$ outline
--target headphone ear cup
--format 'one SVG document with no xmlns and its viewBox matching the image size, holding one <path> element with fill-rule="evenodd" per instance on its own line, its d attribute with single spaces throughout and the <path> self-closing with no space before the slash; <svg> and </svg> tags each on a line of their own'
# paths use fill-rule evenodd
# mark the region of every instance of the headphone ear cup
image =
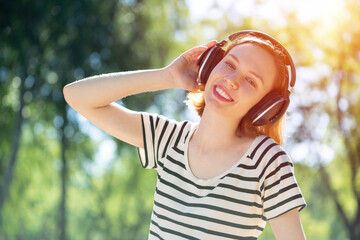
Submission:
<svg viewBox="0 0 360 240">
<path fill-rule="evenodd" d="M 207 56 L 211 50 L 213 48 L 208 48 L 207 50 L 202 53 L 197 61 L 197 65 L 201 66 L 200 67 L 200 69 L 203 64 Z"/>
<path fill-rule="evenodd" d="M 224 50 L 218 46 L 214 46 L 214 47 L 207 50 L 201 55 L 197 63 L 200 67 L 199 72 L 199 76 L 200 82 L 205 85 L 211 72 L 218 63 L 220 62 L 224 55 Z"/>
<path fill-rule="evenodd" d="M 270 122 L 273 124 L 279 120 L 286 111 L 289 104 L 289 97 L 285 98 L 277 92 L 270 92 L 264 97 L 252 108 L 248 111 L 247 115 L 252 122 L 254 126 L 259 126 L 264 125 Z"/>
</svg>

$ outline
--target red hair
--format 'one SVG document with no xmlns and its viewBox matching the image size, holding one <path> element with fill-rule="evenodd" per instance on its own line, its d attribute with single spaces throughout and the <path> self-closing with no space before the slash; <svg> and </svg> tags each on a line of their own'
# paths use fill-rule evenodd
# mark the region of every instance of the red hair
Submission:
<svg viewBox="0 0 360 240">
<path fill-rule="evenodd" d="M 234 47 L 241 44 L 248 43 L 252 43 L 257 45 L 263 48 L 273 56 L 275 62 L 276 68 L 276 80 L 273 88 L 271 91 L 277 92 L 285 97 L 287 93 L 288 89 L 288 85 L 289 77 L 287 68 L 285 64 L 283 63 L 284 55 L 280 48 L 278 48 L 269 41 L 253 36 L 247 35 L 235 40 L 231 42 L 223 47 L 225 51 L 225 55 Z M 246 114 L 240 122 L 236 133 L 239 137 L 244 136 L 253 138 L 260 135 L 265 135 L 270 137 L 280 145 L 283 143 L 284 131 L 285 115 L 283 116 L 274 124 L 270 123 L 260 126 L 253 126 L 252 122 Z M 205 107 L 204 90 L 197 90 L 192 92 L 188 93 L 186 102 L 188 106 L 194 108 L 197 112 L 200 117 L 202 116 Z"/>
</svg>

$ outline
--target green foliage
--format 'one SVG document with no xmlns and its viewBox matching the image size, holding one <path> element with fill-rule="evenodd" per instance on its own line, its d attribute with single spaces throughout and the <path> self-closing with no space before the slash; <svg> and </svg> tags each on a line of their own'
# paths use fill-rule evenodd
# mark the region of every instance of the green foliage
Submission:
<svg viewBox="0 0 360 240">
<path fill-rule="evenodd" d="M 63 101 L 62 88 L 67 83 L 96 74 L 117 71 L 163 67 L 188 48 L 214 38 L 220 40 L 230 33 L 245 29 L 258 29 L 275 35 L 289 50 L 295 58 L 298 69 L 298 82 L 291 100 L 294 109 L 290 109 L 290 122 L 295 119 L 298 125 L 291 123 L 289 146 L 290 151 L 299 144 L 307 143 L 308 155 L 295 162 L 296 176 L 308 205 L 300 214 L 307 239 L 356 239 L 360 234 L 346 225 L 336 204 L 336 199 L 354 229 L 360 229 L 359 216 L 360 163 L 359 156 L 360 133 L 356 123 L 360 122 L 359 97 L 360 69 L 360 44 L 359 3 L 353 0 L 342 1 L 345 9 L 338 9 L 338 15 L 328 19 L 326 24 L 319 20 L 300 22 L 294 7 L 285 14 L 286 24 L 277 26 L 268 20 L 234 13 L 234 8 L 223 9 L 217 0 L 209 10 L 217 10 L 221 18 L 204 17 L 199 23 L 191 21 L 189 8 L 183 0 L 141 0 L 107 1 L 94 0 L 56 1 L 38 1 L 18 0 L 1 2 L 0 10 L 0 189 L 5 185 L 4 176 L 9 167 L 19 116 L 23 117 L 19 148 L 9 193 L 4 204 L 0 209 L 0 239 L 58 239 L 60 235 L 61 197 L 65 194 L 66 236 L 70 239 L 147 239 L 157 172 L 141 168 L 135 148 L 115 139 L 115 154 L 105 164 L 98 153 L 100 142 L 110 139 L 97 131 Z M 131 109 L 142 111 L 154 111 L 179 119 L 187 113 L 183 102 L 186 93 L 175 89 L 158 93 L 148 93 L 125 98 L 121 103 Z M 268 223 L 260 239 L 274 239 Z M 325 172 L 329 176 L 330 191 L 326 184 Z M 259 8 L 267 2 L 260 1 L 253 5 Z M 62 192 L 62 180 L 65 180 L 66 192 Z M 24 100 L 23 110 L 19 112 L 21 103 L 20 99 Z M 321 148 L 322 144 L 328 146 L 331 150 Z M 66 170 L 65 178 L 61 175 Z"/>
<path fill-rule="evenodd" d="M 176 30 L 177 24 L 173 16 L 185 14 L 180 1 L 163 2 L 155 0 L 149 1 L 85 1 L 78 0 L 73 2 L 42 1 L 24 1 L 6 2 L 1 9 L 1 42 L 5 44 L 0 47 L 1 63 L 0 73 L 1 113 L 0 120 L 1 174 L 8 168 L 14 124 L 19 110 L 19 97 L 26 101 L 22 115 L 25 121 L 22 127 L 20 147 L 9 195 L 1 213 L 0 239 L 25 239 L 55 239 L 59 237 L 60 219 L 61 190 L 62 170 L 66 168 L 66 201 L 67 231 L 66 236 L 77 239 L 117 239 L 121 236 L 130 239 L 146 239 L 151 213 L 156 173 L 142 171 L 133 147 L 119 143 L 118 158 L 113 159 L 105 172 L 96 175 L 92 169 L 98 144 L 89 133 L 90 128 L 78 123 L 82 120 L 75 112 L 66 106 L 61 91 L 66 83 L 91 75 L 105 72 L 130 70 L 136 68 L 150 68 L 163 66 L 174 41 L 168 33 Z M 124 100 L 124 104 L 134 108 L 146 110 L 154 99 L 154 94 L 145 94 L 134 99 L 129 98 Z M 26 93 L 20 96 L 20 79 L 24 79 Z M 65 159 L 67 166 L 63 165 Z"/>
</svg>

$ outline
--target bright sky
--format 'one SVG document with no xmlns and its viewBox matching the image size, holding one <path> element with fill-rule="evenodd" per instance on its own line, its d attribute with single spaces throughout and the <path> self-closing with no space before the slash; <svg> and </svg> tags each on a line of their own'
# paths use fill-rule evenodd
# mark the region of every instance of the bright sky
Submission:
<svg viewBox="0 0 360 240">
<path fill-rule="evenodd" d="M 256 0 L 206 0 L 186 0 L 189 7 L 191 16 L 194 21 L 199 21 L 202 19 L 209 17 L 213 19 L 218 19 L 222 18 L 223 14 L 228 14 L 233 17 L 235 22 L 242 18 L 251 16 L 257 18 L 262 18 L 270 20 L 273 24 L 280 25 L 286 24 L 284 17 L 284 13 L 295 12 L 300 22 L 305 23 L 312 20 L 320 21 L 327 24 L 333 23 L 346 15 L 343 10 L 344 8 L 345 1 L 341 0 Z"/>
</svg>

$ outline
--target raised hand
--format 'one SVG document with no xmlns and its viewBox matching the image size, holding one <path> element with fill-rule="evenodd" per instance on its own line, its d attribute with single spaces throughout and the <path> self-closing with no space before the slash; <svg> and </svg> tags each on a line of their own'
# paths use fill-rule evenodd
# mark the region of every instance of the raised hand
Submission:
<svg viewBox="0 0 360 240">
<path fill-rule="evenodd" d="M 200 46 L 195 47 L 187 51 L 182 54 L 177 58 L 169 65 L 164 69 L 169 72 L 170 80 L 174 82 L 176 86 L 185 90 L 192 91 L 199 89 L 196 82 L 198 74 L 199 67 L 196 63 L 201 54 L 208 49 L 216 45 L 216 40 L 212 40 L 212 41 Z"/>
</svg>

